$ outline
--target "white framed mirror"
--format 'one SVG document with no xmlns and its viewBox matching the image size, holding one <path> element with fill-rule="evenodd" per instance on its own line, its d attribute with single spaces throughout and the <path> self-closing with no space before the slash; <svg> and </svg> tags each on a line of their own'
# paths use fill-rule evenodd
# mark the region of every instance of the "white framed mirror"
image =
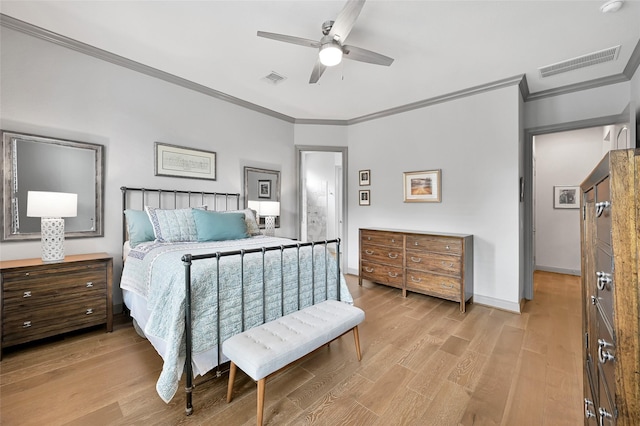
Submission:
<svg viewBox="0 0 640 426">
<path fill-rule="evenodd" d="M 3 158 L 2 168 L 3 182 L 3 202 L 2 241 L 41 239 L 39 217 L 27 217 L 27 191 L 63 192 L 78 194 L 77 216 L 65 219 L 65 238 L 103 236 L 103 146 L 89 143 L 51 138 L 2 130 Z"/>
</svg>

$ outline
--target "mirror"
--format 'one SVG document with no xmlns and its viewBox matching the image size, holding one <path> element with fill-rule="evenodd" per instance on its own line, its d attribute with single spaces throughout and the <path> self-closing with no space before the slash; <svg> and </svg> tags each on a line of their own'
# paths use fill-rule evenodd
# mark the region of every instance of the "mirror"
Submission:
<svg viewBox="0 0 640 426">
<path fill-rule="evenodd" d="M 3 204 L 2 237 L 3 241 L 40 239 L 40 217 L 27 217 L 27 191 L 45 191 L 74 193 L 78 194 L 77 217 L 65 218 L 65 238 L 103 236 L 102 216 L 103 212 L 103 146 L 94 144 L 2 131 L 3 157 L 2 173 L 3 177 Z"/>
<path fill-rule="evenodd" d="M 280 201 L 280 171 L 248 167 L 244 167 L 244 202 L 245 207 L 249 207 L 249 201 Z M 259 227 L 265 229 L 265 217 L 259 217 Z M 280 227 L 280 216 L 275 217 L 275 228 Z"/>
</svg>

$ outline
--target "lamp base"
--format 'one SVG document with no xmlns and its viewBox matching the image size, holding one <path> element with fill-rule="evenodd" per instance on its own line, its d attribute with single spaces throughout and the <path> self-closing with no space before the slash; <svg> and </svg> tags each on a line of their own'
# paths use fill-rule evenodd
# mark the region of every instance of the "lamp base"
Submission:
<svg viewBox="0 0 640 426">
<path fill-rule="evenodd" d="M 41 218 L 41 223 L 42 261 L 48 263 L 64 261 L 64 219 L 60 218 Z"/>
<path fill-rule="evenodd" d="M 265 235 L 268 236 L 275 236 L 275 217 L 273 216 L 268 216 L 266 217 L 265 218 Z"/>
</svg>

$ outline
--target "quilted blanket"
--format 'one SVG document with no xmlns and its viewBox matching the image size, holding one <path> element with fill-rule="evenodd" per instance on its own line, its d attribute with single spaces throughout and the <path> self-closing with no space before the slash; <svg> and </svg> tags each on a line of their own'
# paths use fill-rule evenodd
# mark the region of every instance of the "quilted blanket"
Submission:
<svg viewBox="0 0 640 426">
<path fill-rule="evenodd" d="M 327 299 L 337 299 L 337 267 L 334 255 L 319 244 L 313 248 L 309 246 L 240 255 L 221 257 L 219 262 L 214 258 L 193 261 L 191 274 L 192 302 L 192 350 L 194 354 L 210 350 L 228 338 L 247 329 Z M 157 392 L 165 402 L 169 402 L 176 393 L 185 362 L 185 271 L 181 259 L 184 254 L 194 255 L 292 244 L 292 240 L 260 236 L 240 240 L 200 243 L 147 243 L 138 245 L 129 252 L 123 269 L 121 288 L 134 292 L 146 298 L 150 315 L 144 330 L 145 334 L 157 337 L 167 342 L 163 368 L 156 385 Z M 340 299 L 351 304 L 352 299 L 343 277 L 340 273 Z"/>
</svg>

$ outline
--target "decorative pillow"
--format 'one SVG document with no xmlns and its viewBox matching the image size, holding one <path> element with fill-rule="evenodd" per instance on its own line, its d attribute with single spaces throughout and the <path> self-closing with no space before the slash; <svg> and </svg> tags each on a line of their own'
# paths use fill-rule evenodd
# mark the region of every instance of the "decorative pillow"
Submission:
<svg viewBox="0 0 640 426">
<path fill-rule="evenodd" d="M 192 211 L 196 209 L 189 208 L 185 209 L 173 209 L 165 210 L 147 206 L 145 208 L 152 226 L 155 238 L 158 242 L 190 242 L 197 241 L 197 231 Z"/>
<path fill-rule="evenodd" d="M 132 248 L 143 242 L 152 241 L 155 239 L 154 231 L 148 215 L 145 211 L 128 209 L 124 211 L 126 219 L 129 241 Z"/>
<path fill-rule="evenodd" d="M 198 241 L 221 241 L 247 238 L 248 236 L 244 213 L 240 212 L 231 212 L 227 213 L 199 210 L 193 210 L 192 214 L 196 225 Z"/>
<path fill-rule="evenodd" d="M 243 213 L 246 224 L 247 232 L 249 236 L 261 235 L 260 229 L 258 224 L 256 218 L 254 211 L 248 208 L 243 210 L 234 210 L 224 211 L 218 212 L 223 214 L 236 213 Z"/>
</svg>

